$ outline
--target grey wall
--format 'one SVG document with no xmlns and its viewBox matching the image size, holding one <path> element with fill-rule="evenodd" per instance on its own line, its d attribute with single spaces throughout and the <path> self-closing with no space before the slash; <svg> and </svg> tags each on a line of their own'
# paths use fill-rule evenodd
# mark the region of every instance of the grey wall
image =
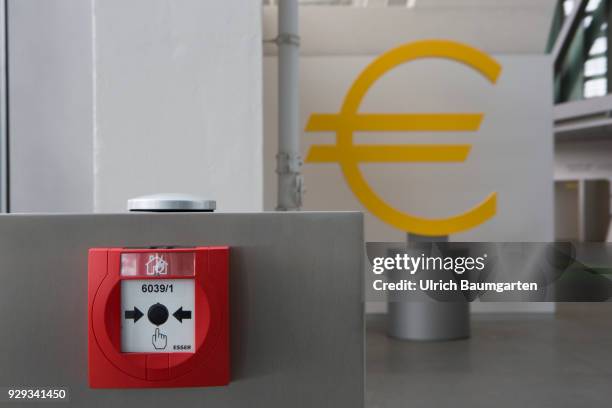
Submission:
<svg viewBox="0 0 612 408">
<path fill-rule="evenodd" d="M 363 408 L 364 389 L 363 256 L 350 256 L 364 253 L 362 215 L 358 213 L 287 213 L 215 214 L 144 214 L 35 216 L 29 215 L 0 215 L 0 327 L 0 385 L 5 386 L 56 386 L 70 388 L 72 407 L 145 407 L 149 408 L 190 407 L 240 408 L 245 407 L 294 408 Z M 87 250 L 92 247 L 125 246 L 154 245 L 230 245 L 230 288 L 232 381 L 228 387 L 130 390 L 89 389 L 87 378 Z"/>
<path fill-rule="evenodd" d="M 93 206 L 92 131 L 93 127 L 92 68 L 92 26 L 91 5 L 89 1 L 75 0 L 7 0 L 8 13 L 9 91 L 10 183 L 10 208 L 14 212 L 90 212 Z"/>
</svg>

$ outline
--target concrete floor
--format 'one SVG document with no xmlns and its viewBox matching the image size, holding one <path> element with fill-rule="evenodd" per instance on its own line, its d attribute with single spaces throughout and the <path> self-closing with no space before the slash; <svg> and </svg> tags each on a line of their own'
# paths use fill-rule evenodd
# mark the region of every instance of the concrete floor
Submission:
<svg viewBox="0 0 612 408">
<path fill-rule="evenodd" d="M 612 303 L 562 305 L 556 315 L 551 314 L 475 315 L 472 320 L 472 339 L 446 342 L 404 342 L 388 338 L 385 333 L 385 317 L 381 315 L 369 316 L 367 322 L 367 347 L 366 408 L 470 407 L 502 408 L 506 407 L 569 408 L 612 407 Z"/>
</svg>

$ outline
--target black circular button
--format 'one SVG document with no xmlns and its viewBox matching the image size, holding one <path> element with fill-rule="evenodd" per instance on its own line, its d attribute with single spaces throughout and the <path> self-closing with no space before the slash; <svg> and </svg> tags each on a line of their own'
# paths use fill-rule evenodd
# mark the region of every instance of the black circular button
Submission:
<svg viewBox="0 0 612 408">
<path fill-rule="evenodd" d="M 150 322 L 157 326 L 164 324 L 168 320 L 169 314 L 168 310 L 163 304 L 157 303 L 150 307 L 148 311 L 147 316 Z"/>
</svg>

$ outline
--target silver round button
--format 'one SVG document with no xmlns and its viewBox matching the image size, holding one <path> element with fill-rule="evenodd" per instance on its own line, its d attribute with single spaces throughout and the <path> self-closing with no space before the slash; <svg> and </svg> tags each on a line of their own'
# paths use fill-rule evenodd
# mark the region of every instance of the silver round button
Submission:
<svg viewBox="0 0 612 408">
<path fill-rule="evenodd" d="M 206 200 L 196 196 L 185 194 L 166 193 L 168 194 L 155 194 L 133 198 L 128 200 L 127 211 L 136 212 L 140 211 L 143 212 L 213 212 L 216 208 L 216 201 L 212 200 Z"/>
</svg>

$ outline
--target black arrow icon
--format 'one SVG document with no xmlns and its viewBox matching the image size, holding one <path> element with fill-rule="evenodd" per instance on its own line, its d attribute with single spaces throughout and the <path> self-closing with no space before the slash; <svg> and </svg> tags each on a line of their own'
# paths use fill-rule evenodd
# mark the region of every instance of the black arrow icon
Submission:
<svg viewBox="0 0 612 408">
<path fill-rule="evenodd" d="M 192 312 L 190 311 L 183 311 L 182 305 L 178 310 L 173 313 L 173 315 L 178 321 L 182 323 L 182 320 L 185 319 L 191 319 Z"/>
<path fill-rule="evenodd" d="M 143 314 L 138 308 L 134 307 L 134 310 L 126 310 L 124 313 L 125 319 L 133 319 L 135 324 L 143 315 Z"/>
</svg>

